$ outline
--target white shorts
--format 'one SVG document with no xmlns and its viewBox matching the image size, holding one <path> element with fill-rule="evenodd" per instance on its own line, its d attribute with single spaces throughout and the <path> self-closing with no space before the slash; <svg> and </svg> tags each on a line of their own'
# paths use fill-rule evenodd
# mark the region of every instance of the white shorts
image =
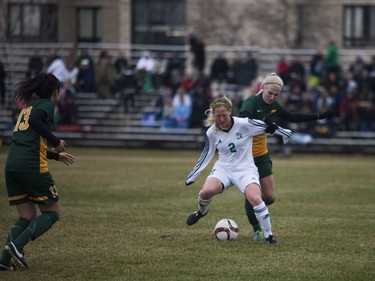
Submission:
<svg viewBox="0 0 375 281">
<path fill-rule="evenodd" d="M 232 185 L 236 186 L 244 194 L 245 189 L 249 184 L 254 183 L 260 187 L 259 174 L 257 168 L 248 167 L 245 169 L 230 169 L 218 165 L 214 165 L 214 166 L 207 178 L 213 177 L 217 178 L 222 182 L 224 186 L 224 190 L 228 189 Z"/>
</svg>

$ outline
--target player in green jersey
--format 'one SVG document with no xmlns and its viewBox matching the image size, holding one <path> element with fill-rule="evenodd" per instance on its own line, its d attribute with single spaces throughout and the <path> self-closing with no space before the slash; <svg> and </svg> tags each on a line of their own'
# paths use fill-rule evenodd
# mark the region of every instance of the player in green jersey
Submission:
<svg viewBox="0 0 375 281">
<path fill-rule="evenodd" d="M 255 96 L 251 96 L 244 101 L 240 109 L 240 116 L 255 119 L 263 120 L 266 118 L 273 122 L 276 117 L 291 122 L 303 122 L 334 117 L 333 116 L 333 112 L 329 111 L 322 113 L 312 114 L 292 113 L 283 108 L 277 101 L 283 87 L 283 82 L 281 78 L 274 73 L 271 73 L 263 80 L 260 91 Z M 255 162 L 259 172 L 262 195 L 263 199 L 267 205 L 271 205 L 275 200 L 275 185 L 272 170 L 272 162 L 267 147 L 267 134 L 266 133 L 253 137 L 253 154 Z M 254 240 L 262 240 L 263 236 L 257 218 L 255 217 L 253 208 L 249 202 L 245 199 L 245 208 L 248 219 L 253 228 L 254 232 L 253 236 Z"/>
<path fill-rule="evenodd" d="M 30 240 L 34 240 L 49 230 L 59 218 L 60 210 L 58 195 L 53 178 L 48 170 L 47 159 L 52 159 L 63 162 L 67 165 L 73 165 L 75 158 L 65 151 L 66 142 L 59 139 L 51 133 L 54 125 L 53 119 L 55 105 L 59 102 L 61 85 L 58 79 L 53 74 L 41 74 L 16 85 L 15 100 L 23 102 L 25 106 L 19 116 L 12 135 L 12 142 L 7 159 L 5 169 L 6 182 L 9 204 L 16 206 L 19 217 L 9 231 L 5 246 L 0 259 L 0 270 L 29 269 L 24 257 L 23 248 Z M 48 151 L 48 144 L 54 149 Z M 41 214 L 38 215 L 38 208 Z"/>
</svg>

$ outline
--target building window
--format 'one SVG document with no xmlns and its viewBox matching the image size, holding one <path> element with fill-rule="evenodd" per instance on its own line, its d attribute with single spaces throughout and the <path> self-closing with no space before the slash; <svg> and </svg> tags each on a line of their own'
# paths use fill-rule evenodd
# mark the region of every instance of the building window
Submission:
<svg viewBox="0 0 375 281">
<path fill-rule="evenodd" d="M 8 4 L 7 35 L 8 41 L 13 42 L 57 42 L 58 34 L 57 35 L 58 25 L 58 8 L 56 5 L 44 4 Z"/>
<path fill-rule="evenodd" d="M 101 12 L 100 8 L 96 7 L 79 7 L 77 13 L 77 42 L 100 42 L 102 37 L 101 24 L 102 19 L 101 18 Z"/>
<path fill-rule="evenodd" d="M 346 6 L 344 9 L 344 36 L 343 41 L 345 47 L 375 47 L 375 6 Z"/>
<path fill-rule="evenodd" d="M 132 0 L 132 42 L 136 44 L 148 44 L 171 45 L 182 45 L 185 43 L 186 29 L 186 5 L 185 0 Z"/>
</svg>

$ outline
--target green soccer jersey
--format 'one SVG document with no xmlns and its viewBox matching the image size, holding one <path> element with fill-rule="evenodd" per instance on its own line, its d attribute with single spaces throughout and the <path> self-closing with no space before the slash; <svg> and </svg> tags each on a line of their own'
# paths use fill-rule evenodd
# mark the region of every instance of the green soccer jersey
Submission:
<svg viewBox="0 0 375 281">
<path fill-rule="evenodd" d="M 38 99 L 25 107 L 21 112 L 13 131 L 12 142 L 6 164 L 6 171 L 37 171 L 43 173 L 48 171 L 47 160 L 47 143 L 46 139 L 39 135 L 29 124 L 29 118 L 33 110 L 39 109 L 45 111 L 47 114 L 47 118 L 43 121 L 49 130 L 54 129 L 54 113 L 55 105 L 50 99 Z"/>
<path fill-rule="evenodd" d="M 271 104 L 266 104 L 262 98 L 262 94 L 257 94 L 259 95 L 251 96 L 244 101 L 240 109 L 240 113 L 242 117 L 246 117 L 254 119 L 262 120 L 266 117 L 270 117 L 271 120 L 274 121 L 273 119 L 280 113 L 285 110 L 279 103 L 275 102 Z M 264 132 L 264 134 L 257 136 L 253 137 L 253 153 L 254 157 L 258 157 L 264 155 L 268 152 L 267 145 L 267 136 Z"/>
</svg>

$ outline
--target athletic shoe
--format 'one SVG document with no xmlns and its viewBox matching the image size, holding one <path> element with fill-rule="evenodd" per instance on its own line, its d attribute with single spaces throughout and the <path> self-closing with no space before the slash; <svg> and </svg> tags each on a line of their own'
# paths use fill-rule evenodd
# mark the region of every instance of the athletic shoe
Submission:
<svg viewBox="0 0 375 281">
<path fill-rule="evenodd" d="M 24 257 L 24 255 L 22 251 L 20 252 L 13 243 L 12 241 L 5 246 L 5 250 L 11 255 L 14 261 L 17 268 L 26 269 L 28 269 L 28 266 Z"/>
<path fill-rule="evenodd" d="M 207 213 L 203 215 L 199 210 L 195 212 L 194 212 L 188 217 L 186 222 L 188 225 L 192 225 L 196 223 L 197 221 L 198 223 L 198 220 L 206 215 L 207 215 Z"/>
<path fill-rule="evenodd" d="M 264 239 L 264 238 L 263 234 L 261 230 L 256 230 L 253 235 L 253 240 L 258 241 L 260 241 Z"/>
<path fill-rule="evenodd" d="M 278 241 L 272 236 L 274 235 L 271 235 L 265 239 L 266 243 L 271 244 L 278 244 Z"/>
<path fill-rule="evenodd" d="M 0 262 L 0 271 L 15 271 L 16 269 L 16 268 L 13 264 L 7 265 L 1 264 Z"/>
</svg>

